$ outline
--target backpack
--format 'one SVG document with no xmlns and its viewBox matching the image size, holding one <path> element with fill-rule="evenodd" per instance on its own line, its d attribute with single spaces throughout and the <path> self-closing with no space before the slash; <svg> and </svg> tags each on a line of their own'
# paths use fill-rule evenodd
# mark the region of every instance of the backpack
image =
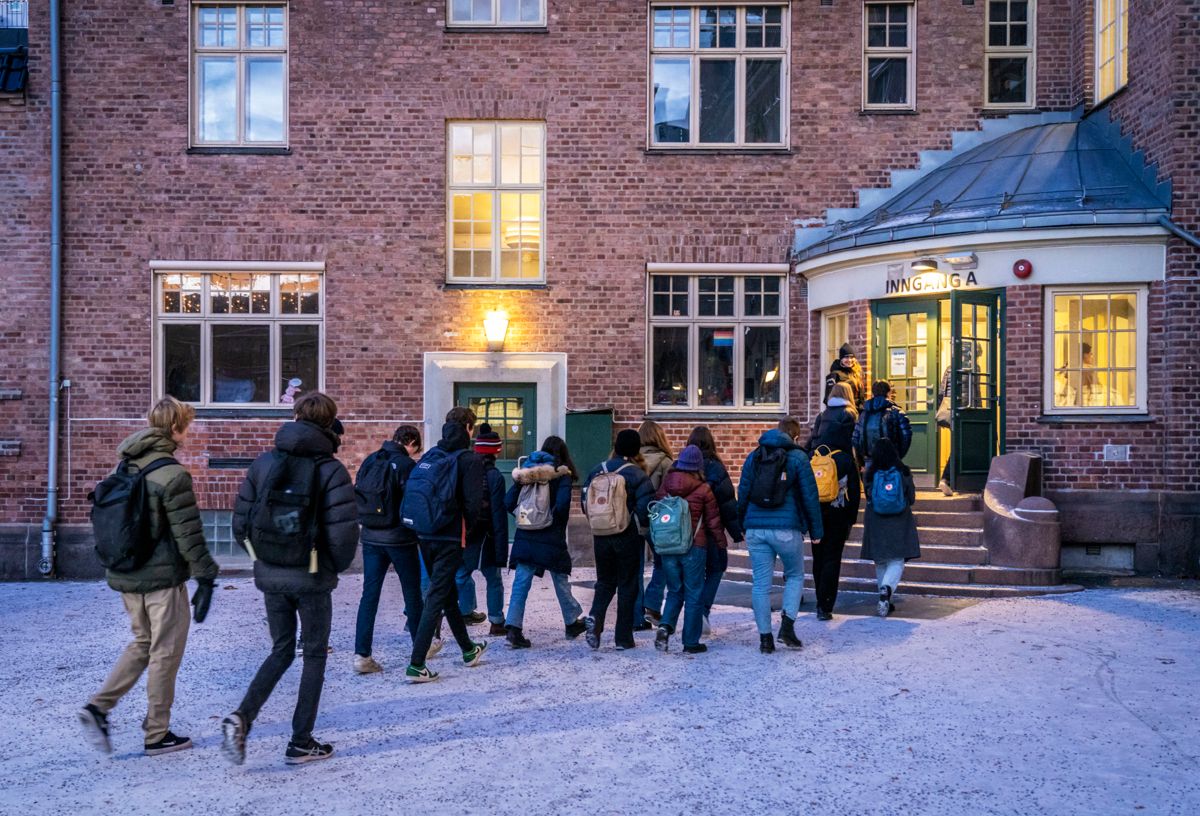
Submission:
<svg viewBox="0 0 1200 816">
<path fill-rule="evenodd" d="M 148 492 L 144 477 L 159 468 L 178 463 L 174 458 L 165 457 L 156 460 L 140 470 L 131 471 L 129 459 L 124 459 L 110 475 L 98 483 L 88 496 L 92 506 L 89 514 L 95 538 L 95 552 L 101 564 L 107 569 L 117 572 L 130 572 L 139 568 L 150 559 L 159 542 L 151 538 L 150 526 L 151 518 L 148 512 Z"/>
<path fill-rule="evenodd" d="M 272 461 L 266 477 L 259 489 L 250 516 L 250 540 L 256 557 L 265 563 L 285 567 L 308 566 L 310 572 L 316 573 L 317 542 L 319 534 L 318 510 L 319 504 L 319 462 L 324 458 L 294 455 L 277 449 L 270 454 Z"/>
<path fill-rule="evenodd" d="M 902 513 L 908 506 L 904 491 L 903 477 L 899 469 L 895 467 L 875 472 L 872 481 L 871 504 L 874 511 L 877 515 L 896 515 Z"/>
<path fill-rule="evenodd" d="M 460 460 L 466 449 L 450 452 L 435 446 L 427 452 L 409 474 L 400 508 L 401 522 L 419 535 L 426 536 L 431 535 L 452 524 L 460 517 L 458 490 Z"/>
<path fill-rule="evenodd" d="M 885 425 L 887 410 L 879 411 L 868 411 L 863 419 L 863 433 L 862 437 L 863 449 L 862 453 L 864 458 L 869 457 L 876 441 L 881 438 L 888 438 Z"/>
<path fill-rule="evenodd" d="M 761 507 L 769 509 L 781 507 L 787 496 L 789 485 L 787 470 L 787 462 L 789 450 L 784 448 L 759 446 L 757 464 L 749 490 L 749 501 Z"/>
<path fill-rule="evenodd" d="M 620 472 L 631 465 L 627 462 L 613 471 L 608 471 L 607 462 L 601 465 L 602 471 L 594 477 L 588 487 L 585 512 L 594 535 L 616 535 L 625 531 L 631 521 L 628 508 L 626 482 Z"/>
<path fill-rule="evenodd" d="M 520 491 L 517 504 L 514 512 L 517 528 L 523 530 L 540 530 L 550 527 L 553 522 L 551 491 L 549 482 L 536 482 L 523 485 Z M 524 457 L 518 459 L 517 468 L 523 467 Z"/>
<path fill-rule="evenodd" d="M 367 529 L 390 529 L 398 526 L 400 506 L 404 485 L 399 472 L 399 464 L 402 454 L 393 454 L 381 449 L 366 458 L 357 473 L 354 488 L 360 523 Z"/>
<path fill-rule="evenodd" d="M 836 463 L 832 456 L 841 450 L 830 451 L 827 446 L 821 445 L 814 450 L 811 460 L 811 465 L 819 496 L 819 502 L 824 503 L 833 502 L 837 497 L 840 489 Z"/>
<path fill-rule="evenodd" d="M 689 504 L 685 498 L 678 496 L 668 496 L 649 504 L 650 522 L 649 532 L 654 552 L 661 556 L 675 555 L 682 556 L 690 551 L 696 532 L 693 528 Z"/>
</svg>

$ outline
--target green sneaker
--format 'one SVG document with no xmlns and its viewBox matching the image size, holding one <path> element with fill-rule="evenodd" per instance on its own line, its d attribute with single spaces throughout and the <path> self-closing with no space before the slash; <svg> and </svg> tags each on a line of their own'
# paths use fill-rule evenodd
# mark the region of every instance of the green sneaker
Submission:
<svg viewBox="0 0 1200 816">
<path fill-rule="evenodd" d="M 432 671 L 425 666 L 418 667 L 410 664 L 406 669 L 405 675 L 407 680 L 412 683 L 423 683 L 432 682 L 439 678 L 438 673 Z"/>
<path fill-rule="evenodd" d="M 487 641 L 475 643 L 473 647 L 463 653 L 463 661 L 466 666 L 472 667 L 478 664 L 487 646 Z"/>
</svg>

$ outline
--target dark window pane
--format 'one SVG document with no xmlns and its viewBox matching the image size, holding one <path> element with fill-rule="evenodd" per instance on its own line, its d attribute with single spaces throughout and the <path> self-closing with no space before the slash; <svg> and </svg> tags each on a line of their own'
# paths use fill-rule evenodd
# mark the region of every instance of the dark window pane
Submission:
<svg viewBox="0 0 1200 816">
<path fill-rule="evenodd" d="M 781 366 L 781 349 L 780 330 L 776 327 L 746 327 L 744 331 L 744 405 L 749 406 L 767 404 L 778 404 L 780 400 Z"/>
<path fill-rule="evenodd" d="M 777 48 L 782 46 L 782 26 L 768 26 L 766 33 L 766 47 L 773 48 Z"/>
<path fill-rule="evenodd" d="M 766 19 L 768 23 L 773 23 L 778 24 L 782 22 L 782 8 L 778 6 L 771 7 L 767 7 L 766 12 Z"/>
<path fill-rule="evenodd" d="M 690 141 L 690 98 L 691 90 L 690 61 L 686 59 L 667 59 L 659 58 L 654 60 L 653 73 L 653 141 L 659 143 L 685 143 Z"/>
<path fill-rule="evenodd" d="M 752 7 L 746 9 L 746 19 L 747 25 L 761 25 L 764 21 L 764 7 Z"/>
<path fill-rule="evenodd" d="M 746 124 L 746 143 L 778 143 L 781 139 L 781 62 L 777 60 L 746 60 L 745 118 Z"/>
<path fill-rule="evenodd" d="M 989 23 L 1000 23 L 1007 22 L 1008 17 L 1006 0 L 991 0 L 988 5 L 988 17 Z"/>
<path fill-rule="evenodd" d="M 1025 24 L 1014 24 L 1010 26 L 1009 35 L 1009 45 L 1014 46 L 1023 46 L 1027 45 L 1027 28 Z"/>
<path fill-rule="evenodd" d="M 201 398 L 200 387 L 201 364 L 200 359 L 201 329 L 200 325 L 180 325 L 168 324 L 163 326 L 163 380 L 165 393 L 185 402 L 199 402 Z"/>
<path fill-rule="evenodd" d="M 699 384 L 697 395 L 699 404 L 703 406 L 732 406 L 734 401 L 733 355 L 734 348 L 734 328 L 700 328 L 699 333 Z"/>
<path fill-rule="evenodd" d="M 219 403 L 260 403 L 272 401 L 270 375 L 270 327 L 266 325 L 248 325 L 244 326 L 214 325 L 212 329 L 212 356 L 213 400 Z"/>
<path fill-rule="evenodd" d="M 746 48 L 757 48 L 762 47 L 763 31 L 762 27 L 748 27 L 746 31 Z"/>
<path fill-rule="evenodd" d="M 877 25 L 868 25 L 868 47 L 885 47 L 887 44 L 887 27 L 883 24 Z"/>
<path fill-rule="evenodd" d="M 868 104 L 877 105 L 900 105 L 907 104 L 907 58 L 873 58 L 868 60 Z"/>
<path fill-rule="evenodd" d="M 869 4 L 867 7 L 868 23 L 877 23 L 886 22 L 887 18 L 887 7 L 883 4 Z"/>
<path fill-rule="evenodd" d="M 889 26 L 888 41 L 888 46 L 895 48 L 904 48 L 908 46 L 907 25 L 894 24 Z"/>
<path fill-rule="evenodd" d="M 699 304 L 698 311 L 701 316 L 732 316 L 734 312 L 734 278 L 730 276 L 699 278 Z"/>
<path fill-rule="evenodd" d="M 898 3 L 888 5 L 889 15 L 889 21 L 893 24 L 901 24 L 907 22 L 907 14 L 908 10 L 906 4 Z"/>
<path fill-rule="evenodd" d="M 1007 26 L 1003 24 L 994 24 L 989 26 L 989 39 L 988 41 L 990 46 L 1004 46 L 1008 45 L 1007 38 Z"/>
<path fill-rule="evenodd" d="M 988 102 L 992 104 L 1021 104 L 1026 102 L 1027 84 L 1027 57 L 1015 58 L 989 58 L 988 63 Z"/>
<path fill-rule="evenodd" d="M 299 395 L 317 389 L 319 384 L 320 326 L 313 324 L 304 325 L 284 325 L 280 327 L 281 349 L 281 402 L 290 404 Z"/>
<path fill-rule="evenodd" d="M 1023 0 L 1014 0 L 1010 5 L 1010 19 L 1015 22 L 1028 22 L 1028 3 Z"/>
<path fill-rule="evenodd" d="M 726 143 L 736 141 L 735 126 L 736 62 L 732 60 L 702 60 L 700 64 L 700 141 L 704 143 Z"/>
<path fill-rule="evenodd" d="M 688 355 L 687 343 L 689 330 L 685 327 L 654 327 L 653 332 L 653 367 L 652 372 L 653 402 L 657 405 L 687 405 L 688 399 L 687 387 Z"/>
</svg>

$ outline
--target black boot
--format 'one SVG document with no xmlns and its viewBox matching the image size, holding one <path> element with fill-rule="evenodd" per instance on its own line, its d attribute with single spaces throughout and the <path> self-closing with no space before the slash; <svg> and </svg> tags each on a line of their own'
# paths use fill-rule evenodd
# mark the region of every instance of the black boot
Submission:
<svg viewBox="0 0 1200 816">
<path fill-rule="evenodd" d="M 783 645 L 793 648 L 802 648 L 802 643 L 795 633 L 794 628 L 795 621 L 784 614 L 782 617 L 778 638 Z"/>
<path fill-rule="evenodd" d="M 760 635 L 760 652 L 766 654 L 770 654 L 775 652 L 775 645 L 773 636 L 769 633 Z"/>
<path fill-rule="evenodd" d="M 510 646 L 517 649 L 524 648 L 530 648 L 531 642 L 523 636 L 522 627 L 508 626 L 506 629 L 506 639 Z"/>
</svg>

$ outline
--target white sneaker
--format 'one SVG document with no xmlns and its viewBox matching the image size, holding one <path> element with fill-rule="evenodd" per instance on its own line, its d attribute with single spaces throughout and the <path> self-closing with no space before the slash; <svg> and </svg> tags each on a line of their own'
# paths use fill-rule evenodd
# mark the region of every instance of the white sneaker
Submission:
<svg viewBox="0 0 1200 816">
<path fill-rule="evenodd" d="M 361 674 L 381 673 L 383 670 L 382 666 L 371 656 L 364 656 L 356 654 L 353 659 L 353 668 L 356 673 Z"/>
<path fill-rule="evenodd" d="M 947 481 L 943 479 L 939 481 L 938 488 L 943 494 L 948 497 L 953 495 L 954 491 L 953 490 Z"/>
<path fill-rule="evenodd" d="M 432 658 L 440 653 L 444 645 L 442 638 L 436 638 L 431 641 L 431 645 L 427 652 L 427 659 Z"/>
<path fill-rule="evenodd" d="M 711 635 L 711 628 L 708 615 L 704 616 L 703 615 L 702 635 L 706 637 Z"/>
</svg>

